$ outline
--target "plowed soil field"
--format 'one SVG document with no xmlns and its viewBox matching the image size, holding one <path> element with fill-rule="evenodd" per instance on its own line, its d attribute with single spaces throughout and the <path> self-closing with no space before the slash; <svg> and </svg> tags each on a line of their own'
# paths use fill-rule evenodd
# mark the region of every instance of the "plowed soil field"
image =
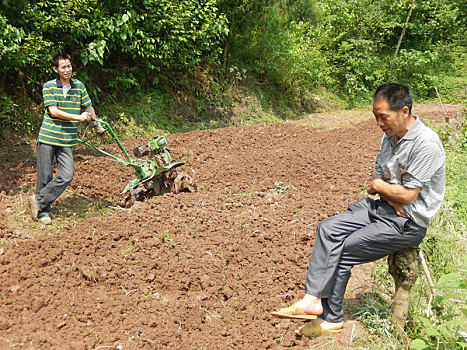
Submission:
<svg viewBox="0 0 467 350">
<path fill-rule="evenodd" d="M 33 147 L 8 151 L 9 161 L 0 163 L 0 349 L 301 349 L 322 343 L 325 348 L 354 348 L 363 330 L 353 318 L 352 313 L 371 286 L 367 267 L 356 267 L 348 289 L 344 332 L 335 337 L 295 338 L 294 331 L 303 322 L 272 319 L 269 313 L 302 297 L 305 274 L 313 247 L 316 225 L 325 218 L 345 209 L 352 202 L 365 196 L 365 182 L 371 172 L 382 134 L 375 124 L 369 111 L 359 113 L 362 121 L 349 127 L 352 117 L 344 114 L 310 117 L 322 121 L 339 120 L 338 127 L 319 132 L 307 125 L 310 119 L 299 122 L 197 131 L 166 136 L 173 156 L 195 169 L 198 193 L 163 194 L 135 205 L 129 209 L 116 208 L 117 198 L 133 171 L 88 148 L 75 149 L 75 177 L 69 189 L 53 207 L 53 226 L 44 227 L 29 218 L 27 199 L 34 191 L 35 171 Z M 433 120 L 441 121 L 445 118 L 440 107 L 419 105 L 414 111 Z M 136 140 L 123 143 L 130 150 L 148 140 Z M 448 111 L 451 116 L 462 107 L 452 105 Z M 116 146 L 106 144 L 105 149 L 116 153 Z"/>
</svg>

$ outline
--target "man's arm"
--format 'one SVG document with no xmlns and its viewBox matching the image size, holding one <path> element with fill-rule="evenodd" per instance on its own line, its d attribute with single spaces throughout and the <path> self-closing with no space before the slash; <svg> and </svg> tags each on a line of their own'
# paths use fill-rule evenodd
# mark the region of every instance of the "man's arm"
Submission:
<svg viewBox="0 0 467 350">
<path fill-rule="evenodd" d="M 373 173 L 368 180 L 368 183 L 376 179 L 382 179 L 382 177 L 375 173 Z M 367 191 L 370 195 L 374 195 L 378 194 L 372 187 L 370 188 L 367 183 Z"/>
<path fill-rule="evenodd" d="M 397 203 L 409 205 L 413 203 L 417 198 L 421 188 L 408 188 L 402 185 L 398 184 L 391 184 L 386 182 L 380 178 L 370 178 L 367 185 L 368 193 L 373 194 L 379 194 L 383 198 Z"/>
<path fill-rule="evenodd" d="M 89 112 L 85 111 L 79 115 L 68 113 L 61 110 L 55 105 L 51 105 L 47 107 L 49 112 L 52 117 L 57 118 L 68 121 L 78 121 L 80 122 L 91 121 L 91 115 Z"/>
<path fill-rule="evenodd" d="M 376 190 L 374 186 L 374 181 L 378 179 L 384 182 L 384 181 L 380 176 L 375 173 L 373 173 L 368 180 L 367 191 L 369 194 L 374 195 L 379 194 L 379 196 L 390 204 L 396 212 L 397 215 L 403 217 L 407 217 L 406 212 L 404 206 L 404 204 L 400 202 L 392 200 L 392 199 L 381 192 L 381 193 Z M 394 185 L 388 184 L 386 185 L 393 186 L 402 186 L 400 185 Z M 417 197 L 420 189 L 418 189 L 417 193 Z M 403 185 L 404 189 L 411 190 L 406 188 L 405 188 Z M 378 187 L 378 184 L 375 186 Z M 412 192 L 409 193 L 412 194 Z"/>
<path fill-rule="evenodd" d="M 383 195 L 381 195 L 379 196 L 387 202 L 388 202 L 390 206 L 394 209 L 397 215 L 403 217 L 407 217 L 407 216 L 404 205 L 400 203 L 393 201 Z"/>
<path fill-rule="evenodd" d="M 83 111 L 90 113 L 89 114 L 91 115 L 92 119 L 96 119 L 96 114 L 94 109 L 92 105 L 88 107 Z"/>
</svg>

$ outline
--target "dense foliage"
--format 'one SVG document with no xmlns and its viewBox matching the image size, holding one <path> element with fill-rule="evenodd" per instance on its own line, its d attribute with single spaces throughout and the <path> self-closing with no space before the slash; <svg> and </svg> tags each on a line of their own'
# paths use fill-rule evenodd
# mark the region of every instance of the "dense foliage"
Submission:
<svg viewBox="0 0 467 350">
<path fill-rule="evenodd" d="M 334 97 L 348 107 L 367 99 L 380 82 L 399 81 L 408 84 L 418 100 L 435 97 L 434 86 L 438 87 L 445 102 L 461 102 L 465 99 L 467 48 L 467 4 L 461 0 L 314 0 L 49 0 L 4 0 L 0 6 L 0 120 L 1 127 L 31 131 L 38 122 L 27 114 L 40 117 L 41 85 L 52 76 L 50 58 L 59 51 L 72 53 L 76 77 L 84 81 L 94 101 L 115 101 L 158 92 L 172 96 L 167 106 L 157 106 L 168 111 L 185 88 L 194 98 L 188 99 L 202 120 L 213 118 L 212 112 L 227 108 L 236 103 L 238 94 L 227 95 L 232 86 L 258 91 L 262 99 L 273 105 L 278 101 L 277 95 L 293 108 L 308 111 L 316 110 L 316 95 Z M 182 112 L 170 111 L 178 117 L 189 118 Z M 277 91 L 270 98 L 264 89 Z M 29 127 L 24 127 L 26 120 L 33 122 Z"/>
<path fill-rule="evenodd" d="M 403 0 L 394 1 L 346 0 L 326 1 L 320 0 L 309 6 L 309 18 L 295 18 L 290 14 L 285 16 L 279 6 L 266 7 L 253 24 L 243 29 L 236 41 L 238 47 L 235 52 L 243 54 L 251 66 L 262 72 L 267 79 L 279 85 L 286 91 L 291 88 L 305 94 L 312 87 L 322 86 L 343 96 L 367 95 L 382 81 L 395 80 L 408 83 L 419 97 L 428 97 L 434 93 L 433 86 L 442 83 L 445 74 L 455 77 L 457 72 L 465 71 L 466 37 L 466 2 L 444 0 L 440 1 L 430 0 L 425 1 Z M 396 56 L 396 48 L 404 28 L 406 29 Z M 311 3 L 307 1 L 288 2 L 293 3 Z M 456 62 L 460 62 L 461 66 L 456 68 Z M 406 24 L 409 11 L 411 15 Z"/>
<path fill-rule="evenodd" d="M 7 11 L 0 18 L 0 29 L 3 33 L 3 47 L 0 58 L 0 74 L 8 74 L 3 83 L 12 83 L 12 78 L 20 78 L 33 90 L 41 87 L 44 80 L 50 77 L 50 61 L 52 56 L 59 52 L 70 52 L 78 63 L 87 66 L 99 65 L 99 75 L 109 75 L 113 77 L 103 83 L 97 76 L 94 84 L 105 83 L 116 88 L 129 88 L 133 86 L 150 86 L 162 68 L 179 69 L 195 65 L 209 57 L 220 53 L 223 39 L 228 31 L 227 23 L 224 15 L 218 12 L 212 1 L 201 1 L 141 0 L 137 1 L 121 0 L 110 1 L 82 0 L 64 1 L 27 1 L 22 4 L 11 1 L 9 17 Z M 10 12 L 15 3 L 17 12 Z M 8 85 L 2 86 L 8 89 Z"/>
</svg>

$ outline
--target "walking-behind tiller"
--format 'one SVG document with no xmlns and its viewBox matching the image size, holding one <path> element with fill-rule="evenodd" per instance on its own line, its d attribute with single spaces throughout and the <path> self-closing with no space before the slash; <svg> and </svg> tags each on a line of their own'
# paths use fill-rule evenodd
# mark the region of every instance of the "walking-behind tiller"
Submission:
<svg viewBox="0 0 467 350">
<path fill-rule="evenodd" d="M 130 156 L 121 143 L 113 130 L 108 123 L 103 120 L 95 119 L 96 122 L 105 127 L 102 131 L 89 137 L 85 140 L 79 139 L 77 141 L 90 147 L 110 157 L 126 166 L 134 168 L 136 175 L 136 179 L 128 179 L 128 183 L 121 193 L 123 197 L 123 205 L 128 206 L 131 202 L 140 201 L 152 196 L 170 192 L 177 193 L 182 191 L 187 192 L 195 192 L 197 188 L 193 182 L 194 170 L 190 168 L 190 175 L 183 172 L 178 169 L 185 162 L 179 162 L 172 159 L 168 148 L 166 148 L 167 142 L 165 136 L 156 136 L 148 142 L 134 149 L 133 152 L 135 159 Z M 122 159 L 99 148 L 89 142 L 91 140 L 104 132 L 108 132 L 124 154 L 128 160 Z M 146 155 L 148 159 L 143 159 Z"/>
</svg>

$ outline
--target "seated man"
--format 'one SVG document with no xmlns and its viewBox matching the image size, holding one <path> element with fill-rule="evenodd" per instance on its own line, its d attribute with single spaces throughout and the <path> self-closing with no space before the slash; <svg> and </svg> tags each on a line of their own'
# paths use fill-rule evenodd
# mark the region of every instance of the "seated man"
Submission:
<svg viewBox="0 0 467 350">
<path fill-rule="evenodd" d="M 378 87 L 373 96 L 373 111 L 377 124 L 384 133 L 379 153 L 376 159 L 374 171 L 367 184 L 367 192 L 371 195 L 379 194 L 379 199 L 365 198 L 350 205 L 346 211 L 322 221 L 318 226 L 315 242 L 306 277 L 304 298 L 291 306 L 272 313 L 274 317 L 309 319 L 313 320 L 296 333 L 308 336 L 340 332 L 343 326 L 343 300 L 346 287 L 354 265 L 371 262 L 408 247 L 417 246 L 422 240 L 431 221 L 441 206 L 445 190 L 445 156 L 442 144 L 436 132 L 424 125 L 417 116 L 411 114 L 413 97 L 407 87 L 398 83 L 388 83 Z"/>
</svg>

